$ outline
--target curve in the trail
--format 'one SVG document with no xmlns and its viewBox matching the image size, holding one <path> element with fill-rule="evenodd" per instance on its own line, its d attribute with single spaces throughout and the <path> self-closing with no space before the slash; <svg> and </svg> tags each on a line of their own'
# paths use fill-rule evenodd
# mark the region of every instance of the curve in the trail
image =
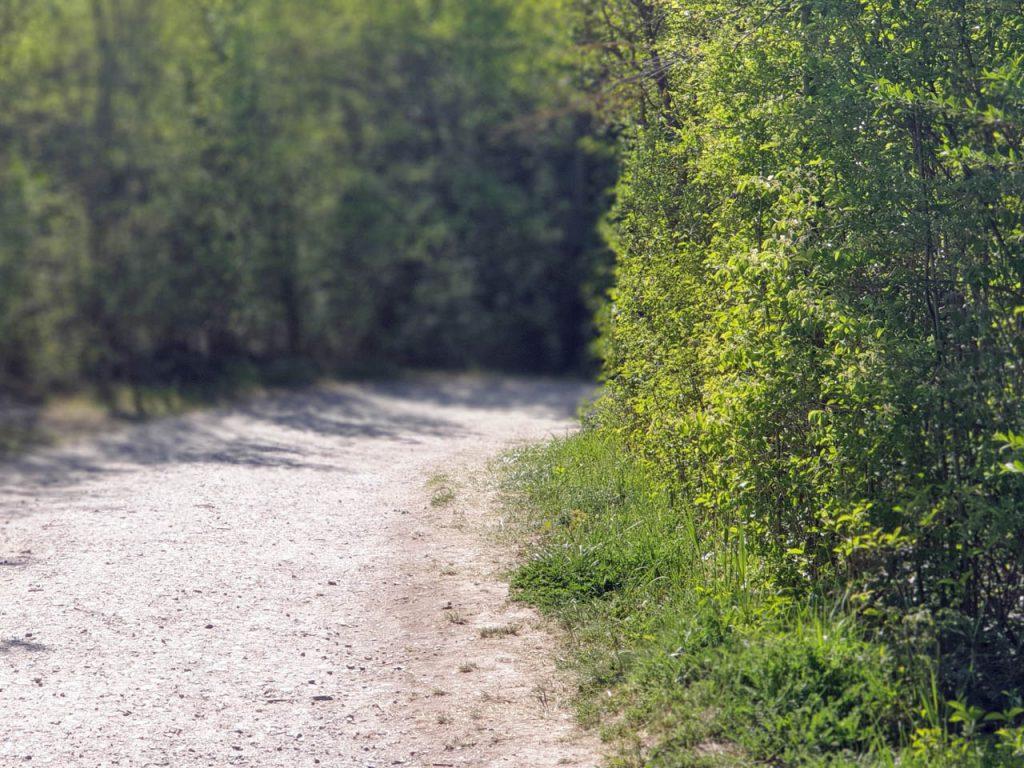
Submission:
<svg viewBox="0 0 1024 768">
<path fill-rule="evenodd" d="M 495 520 L 486 484 L 481 479 L 488 459 L 513 443 L 567 431 L 587 387 L 574 382 L 450 376 L 374 385 L 335 385 L 255 399 L 235 407 L 150 423 L 30 456 L 0 468 L 0 765 L 64 766 L 518 766 L 595 765 L 595 746 L 556 702 L 563 685 L 551 661 L 552 637 L 531 610 L 509 603 L 501 574 L 508 561 L 483 532 Z"/>
</svg>

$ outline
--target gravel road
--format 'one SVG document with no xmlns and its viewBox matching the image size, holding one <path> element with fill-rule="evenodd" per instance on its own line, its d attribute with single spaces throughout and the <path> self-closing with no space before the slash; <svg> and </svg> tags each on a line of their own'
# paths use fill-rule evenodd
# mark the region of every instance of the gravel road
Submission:
<svg viewBox="0 0 1024 768">
<path fill-rule="evenodd" d="M 488 533 L 500 521 L 483 475 L 486 462 L 508 445 L 571 430 L 573 409 L 588 389 L 580 384 L 542 380 L 442 377 L 372 385 L 334 385 L 254 399 L 233 407 L 140 425 L 46 452 L 0 467 L 0 765 L 7 766 L 514 766 L 596 765 L 594 738 L 577 730 L 564 706 L 566 687 L 552 660 L 559 645 L 536 614 L 507 600 L 507 555 Z"/>
</svg>

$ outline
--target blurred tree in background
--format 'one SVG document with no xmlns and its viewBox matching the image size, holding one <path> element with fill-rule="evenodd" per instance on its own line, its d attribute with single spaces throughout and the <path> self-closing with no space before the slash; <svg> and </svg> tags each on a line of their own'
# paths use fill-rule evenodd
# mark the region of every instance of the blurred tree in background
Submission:
<svg viewBox="0 0 1024 768">
<path fill-rule="evenodd" d="M 558 0 L 402 0 L 378 5 L 339 0 L 3 0 L 0 20 L 0 386 L 26 396 L 89 384 L 109 398 L 115 386 L 215 382 L 237 365 L 331 369 L 380 364 L 562 371 L 584 367 L 594 281 L 605 255 L 594 230 L 612 170 L 574 96 L 574 56 L 567 8 Z"/>
</svg>

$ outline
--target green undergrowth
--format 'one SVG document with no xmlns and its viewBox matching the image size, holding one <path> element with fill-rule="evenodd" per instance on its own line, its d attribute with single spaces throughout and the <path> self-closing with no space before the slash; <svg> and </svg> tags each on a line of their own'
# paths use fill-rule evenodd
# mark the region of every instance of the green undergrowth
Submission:
<svg viewBox="0 0 1024 768">
<path fill-rule="evenodd" d="M 947 766 L 987 768 L 1022 764 L 1021 729 L 999 723 L 970 708 L 940 701 L 925 657 L 906 663 L 906 655 L 878 640 L 869 626 L 832 597 L 792 597 L 774 584 L 769 566 L 750 552 L 742 530 L 708 527 L 677 507 L 670 492 L 603 432 L 592 430 L 520 451 L 507 462 L 506 486 L 530 555 L 513 576 L 513 594 L 560 618 L 568 628 L 581 681 L 581 714 L 617 746 L 612 765 L 672 768 L 762 765 L 789 766 Z"/>
</svg>

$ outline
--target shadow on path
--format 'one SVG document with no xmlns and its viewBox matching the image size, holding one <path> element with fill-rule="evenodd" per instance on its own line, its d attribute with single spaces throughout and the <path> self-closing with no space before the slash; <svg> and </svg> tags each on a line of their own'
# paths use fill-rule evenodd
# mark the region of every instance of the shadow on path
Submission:
<svg viewBox="0 0 1024 768">
<path fill-rule="evenodd" d="M 410 381 L 393 381 L 368 385 L 368 389 L 392 397 L 414 400 L 433 405 L 501 411 L 528 409 L 537 413 L 554 418 L 575 417 L 581 403 L 594 394 L 596 385 L 581 380 L 553 378 L 505 377 L 466 374 L 455 376 L 422 376 Z"/>
<path fill-rule="evenodd" d="M 0 639 L 0 654 L 5 654 L 14 651 L 41 652 L 52 650 L 48 646 L 34 642 L 17 638 Z"/>
<path fill-rule="evenodd" d="M 305 440 L 304 436 L 327 437 L 335 448 L 352 441 L 369 439 L 414 442 L 426 438 L 452 438 L 467 434 L 454 411 L 467 408 L 504 411 L 528 409 L 557 418 L 572 415 L 589 388 L 581 382 L 468 376 L 426 376 L 393 382 L 359 385 L 337 384 L 259 397 L 227 408 L 128 427 L 75 445 L 32 453 L 0 466 L 0 489 L 6 497 L 30 498 L 43 489 L 65 487 L 102 475 L 127 471 L 142 466 L 203 463 L 254 467 L 297 468 L 345 471 L 322 452 L 325 445 Z M 0 518 L 19 512 L 0 505 Z"/>
</svg>

